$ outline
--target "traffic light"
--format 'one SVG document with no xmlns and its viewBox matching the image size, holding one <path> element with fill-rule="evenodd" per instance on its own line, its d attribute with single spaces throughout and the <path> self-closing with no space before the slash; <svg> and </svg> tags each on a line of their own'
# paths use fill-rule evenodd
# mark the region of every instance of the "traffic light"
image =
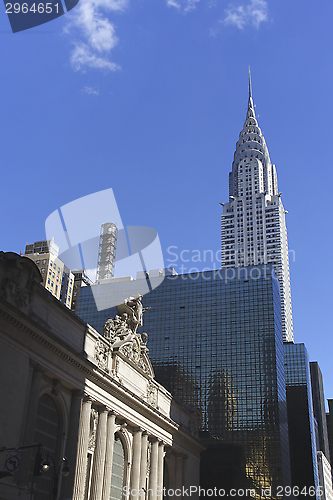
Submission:
<svg viewBox="0 0 333 500">
<path fill-rule="evenodd" d="M 34 467 L 33 472 L 33 476 L 41 476 L 42 474 L 43 466 L 43 462 L 44 460 L 42 454 L 38 451 L 35 456 Z"/>
</svg>

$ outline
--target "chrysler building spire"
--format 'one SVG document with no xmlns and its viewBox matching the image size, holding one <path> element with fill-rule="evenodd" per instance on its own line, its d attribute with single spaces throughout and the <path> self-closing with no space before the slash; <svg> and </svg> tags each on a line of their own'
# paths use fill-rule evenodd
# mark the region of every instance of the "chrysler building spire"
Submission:
<svg viewBox="0 0 333 500">
<path fill-rule="evenodd" d="M 249 67 L 249 103 L 250 105 L 250 101 L 252 98 L 252 87 L 251 76 L 250 65 Z"/>
<path fill-rule="evenodd" d="M 275 166 L 271 162 L 267 146 L 255 115 L 252 92 L 251 74 L 249 68 L 249 92 L 248 107 L 244 124 L 237 143 L 232 166 L 232 170 L 229 175 L 229 203 L 224 203 L 222 219 L 222 268 L 239 267 L 272 263 L 280 285 L 283 336 L 285 341 L 293 341 L 293 333 L 289 268 L 287 233 L 285 222 L 285 211 L 278 191 L 277 174 Z"/>
</svg>

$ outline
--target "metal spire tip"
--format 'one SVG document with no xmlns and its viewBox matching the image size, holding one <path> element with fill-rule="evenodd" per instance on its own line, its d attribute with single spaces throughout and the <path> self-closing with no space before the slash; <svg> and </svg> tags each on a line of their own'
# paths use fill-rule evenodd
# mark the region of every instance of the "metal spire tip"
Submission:
<svg viewBox="0 0 333 500">
<path fill-rule="evenodd" d="M 250 65 L 249 67 L 249 98 L 252 98 L 252 89 L 251 76 Z"/>
</svg>

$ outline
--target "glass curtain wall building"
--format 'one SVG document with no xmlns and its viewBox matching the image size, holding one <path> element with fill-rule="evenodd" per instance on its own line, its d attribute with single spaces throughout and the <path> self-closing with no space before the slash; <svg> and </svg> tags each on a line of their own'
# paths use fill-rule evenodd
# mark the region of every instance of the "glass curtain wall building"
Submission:
<svg viewBox="0 0 333 500">
<path fill-rule="evenodd" d="M 147 294 L 142 299 L 144 307 L 152 306 L 145 314 L 143 330 L 148 333 L 148 345 L 157 380 L 165 386 L 182 403 L 199 409 L 201 417 L 201 438 L 208 448 L 202 455 L 201 487 L 240 488 L 253 488 L 257 491 L 271 486 L 273 493 L 278 485 L 290 485 L 289 445 L 288 440 L 280 293 L 278 281 L 271 265 L 205 272 L 185 275 L 166 276 L 162 284 Z M 147 286 L 146 279 L 122 280 L 83 288 L 79 296 L 78 314 L 101 333 L 105 321 L 116 314 L 115 308 L 108 308 L 108 303 L 122 302 L 124 298 L 140 293 Z M 94 296 L 98 301 L 100 311 L 96 308 Z"/>
<path fill-rule="evenodd" d="M 322 373 L 319 366 L 317 362 L 310 362 L 311 388 L 312 386 L 312 400 L 313 404 L 314 416 L 317 422 L 318 426 L 318 449 L 324 453 L 326 458 L 330 461 L 330 457 L 328 436 L 327 427 L 325 405 L 324 389 L 323 384 L 323 380 Z"/>
<path fill-rule="evenodd" d="M 288 422 L 290 449 L 291 473 L 292 485 L 297 486 L 301 489 L 305 487 L 309 488 L 310 486 L 318 488 L 319 485 L 318 474 L 316 436 L 316 423 L 314 419 L 312 397 L 310 370 L 308 353 L 304 344 L 284 344 L 285 360 L 285 371 L 288 412 Z M 314 496 L 305 496 L 301 495 L 305 498 L 314 498 Z"/>
</svg>

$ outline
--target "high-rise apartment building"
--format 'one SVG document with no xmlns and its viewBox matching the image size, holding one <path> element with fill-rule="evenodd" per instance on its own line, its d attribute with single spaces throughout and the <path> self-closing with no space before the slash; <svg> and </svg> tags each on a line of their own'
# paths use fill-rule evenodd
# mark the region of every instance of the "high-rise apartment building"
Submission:
<svg viewBox="0 0 333 500">
<path fill-rule="evenodd" d="M 269 263 L 273 264 L 280 286 L 283 336 L 285 341 L 293 341 L 293 331 L 287 233 L 285 221 L 286 212 L 281 201 L 281 194 L 278 190 L 277 174 L 275 166 L 271 162 L 266 143 L 256 118 L 252 95 L 251 79 L 249 74 L 249 93 L 248 108 L 244 125 L 237 142 L 231 171 L 229 175 L 229 202 L 223 204 L 223 211 L 221 225 L 222 268 L 239 267 Z"/>
<path fill-rule="evenodd" d="M 32 244 L 26 245 L 25 251 L 24 255 L 34 261 L 38 267 L 43 279 L 42 284 L 47 290 L 67 307 L 71 309 L 72 303 L 74 276 L 70 270 L 58 257 L 59 249 L 52 238 L 52 240 L 39 241 Z"/>
<path fill-rule="evenodd" d="M 167 276 L 159 286 L 154 285 L 161 278 L 148 275 L 153 291 L 143 296 L 143 306 L 152 308 L 145 313 L 143 329 L 148 333 L 149 353 L 157 378 L 178 400 L 199 410 L 201 417 L 201 437 L 208 450 L 202 455 L 201 478 L 201 487 L 239 488 L 254 488 L 257 493 L 263 488 L 271 487 L 275 493 L 278 485 L 290 485 L 289 456 L 281 315 L 279 285 L 271 265 L 239 269 L 232 273 L 228 270 L 210 271 L 194 274 Z M 116 310 L 107 305 L 122 302 L 124 298 L 146 291 L 147 278 L 141 279 L 115 279 L 105 283 L 82 288 L 79 295 L 78 315 L 102 333 L 104 324 L 109 317 L 114 317 Z M 96 302 L 106 308 L 98 310 Z"/>
</svg>

